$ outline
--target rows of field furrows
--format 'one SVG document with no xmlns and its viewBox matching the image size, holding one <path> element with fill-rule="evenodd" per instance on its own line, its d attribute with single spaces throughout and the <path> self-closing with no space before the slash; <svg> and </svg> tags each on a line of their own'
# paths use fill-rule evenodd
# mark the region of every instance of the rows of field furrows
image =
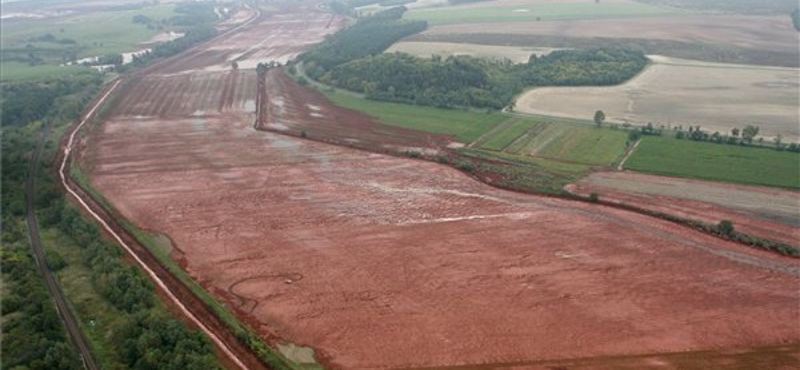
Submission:
<svg viewBox="0 0 800 370">
<path fill-rule="evenodd" d="M 218 113 L 252 111 L 256 94 L 256 80 L 254 71 L 224 71 L 170 76 L 147 76 L 128 82 L 115 106 L 114 114 L 121 116 L 141 116 L 176 117 L 192 115 L 201 115 Z"/>
<path fill-rule="evenodd" d="M 430 141 L 442 139 L 416 131 L 383 125 L 364 114 L 331 105 L 319 94 L 291 84 L 288 79 L 280 75 L 282 71 L 275 71 L 268 76 L 266 96 L 268 107 L 264 113 L 266 117 L 263 128 L 270 129 L 301 131 L 310 138 L 323 141 L 328 141 L 358 147 L 415 146 L 428 146 Z"/>
</svg>

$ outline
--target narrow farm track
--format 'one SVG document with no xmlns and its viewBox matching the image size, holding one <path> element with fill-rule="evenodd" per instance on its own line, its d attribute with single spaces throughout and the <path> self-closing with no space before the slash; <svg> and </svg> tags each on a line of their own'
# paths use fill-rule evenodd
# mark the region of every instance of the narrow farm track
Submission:
<svg viewBox="0 0 800 370">
<path fill-rule="evenodd" d="M 36 174 L 39 168 L 39 162 L 48 129 L 41 137 L 30 160 L 25 188 L 26 208 L 26 218 L 30 243 L 38 269 L 44 279 L 45 285 L 56 306 L 59 315 L 64 323 L 68 337 L 77 349 L 83 364 L 87 370 L 101 370 L 92 352 L 91 347 L 80 328 L 79 324 L 72 312 L 60 287 L 54 275 L 47 265 L 43 245 L 39 231 L 39 226 L 35 211 L 35 191 L 36 187 L 35 180 Z"/>
</svg>

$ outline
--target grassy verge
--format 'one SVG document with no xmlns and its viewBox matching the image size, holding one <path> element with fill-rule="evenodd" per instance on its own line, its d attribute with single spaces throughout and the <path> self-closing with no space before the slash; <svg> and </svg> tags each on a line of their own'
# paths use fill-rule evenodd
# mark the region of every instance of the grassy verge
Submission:
<svg viewBox="0 0 800 370">
<path fill-rule="evenodd" d="M 55 274 L 64 293 L 68 297 L 69 303 L 78 320 L 82 330 L 90 343 L 92 352 L 100 365 L 105 369 L 125 369 L 124 364 L 119 360 L 121 356 L 110 339 L 115 332 L 126 323 L 125 315 L 106 301 L 94 288 L 91 276 L 92 272 L 90 268 L 84 265 L 81 250 L 72 240 L 55 229 L 42 229 L 41 237 L 48 256 L 57 255 L 65 261 L 65 266 Z"/>
<path fill-rule="evenodd" d="M 531 155 L 561 161 L 567 161 L 591 165 L 604 166 L 612 165 L 621 158 L 625 151 L 628 136 L 627 132 L 607 128 L 600 129 L 581 123 L 576 123 L 572 120 L 566 120 L 554 117 L 536 116 L 521 119 L 504 130 L 496 133 L 480 146 L 484 149 L 505 152 L 522 155 Z"/>
<path fill-rule="evenodd" d="M 470 143 L 508 118 L 508 115 L 487 113 L 464 110 L 452 110 L 368 100 L 335 92 L 323 91 L 334 104 L 350 109 L 361 111 L 387 125 L 440 134 L 453 135 L 457 142 Z"/>
<path fill-rule="evenodd" d="M 53 77 L 61 77 L 86 72 L 91 67 L 77 66 L 68 66 L 46 65 L 31 66 L 24 63 L 10 61 L 6 62 L 4 60 L 0 75 L 0 80 L 5 81 L 21 81 L 30 80 Z"/>
<path fill-rule="evenodd" d="M 213 312 L 234 334 L 240 342 L 250 347 L 253 351 L 264 363 L 277 370 L 317 370 L 323 368 L 317 364 L 299 364 L 287 359 L 276 350 L 263 342 L 258 335 L 241 323 L 230 310 L 216 300 L 201 286 L 184 271 L 174 263 L 161 244 L 150 235 L 127 220 L 119 219 L 119 224 L 157 259 L 161 265 L 165 268 L 183 284 Z M 77 184 L 97 202 L 111 214 L 118 214 L 108 200 L 97 190 L 91 186 L 86 175 L 82 173 L 79 166 L 73 164 L 70 168 L 70 175 Z"/>
<path fill-rule="evenodd" d="M 800 189 L 800 154 L 764 148 L 746 147 L 676 139 L 669 137 L 645 137 L 637 149 L 627 162 L 625 168 L 631 170 L 662 175 L 755 185 Z"/>
<path fill-rule="evenodd" d="M 142 47 L 137 45 L 166 30 L 150 28 L 143 24 L 137 24 L 132 21 L 134 16 L 143 15 L 155 20 L 165 20 L 175 15 L 175 4 L 143 5 L 138 9 L 125 9 L 97 11 L 62 17 L 38 19 L 15 19 L 4 21 L 2 38 L 5 47 L 12 50 L 17 48 L 24 49 L 29 45 L 38 50 L 51 50 L 60 52 L 77 50 L 77 58 L 133 51 Z M 54 35 L 55 41 L 36 39 L 47 34 Z M 71 40 L 75 43 L 57 42 L 61 40 Z"/>
<path fill-rule="evenodd" d="M 564 190 L 564 186 L 575 181 L 591 172 L 593 168 L 587 165 L 561 162 L 540 158 L 469 148 L 462 148 L 457 152 L 464 158 L 456 160 L 455 167 L 475 174 L 494 185 L 515 190 L 554 195 L 568 195 Z M 459 163 L 460 160 L 465 160 L 471 163 L 471 168 L 466 167 Z"/>
</svg>

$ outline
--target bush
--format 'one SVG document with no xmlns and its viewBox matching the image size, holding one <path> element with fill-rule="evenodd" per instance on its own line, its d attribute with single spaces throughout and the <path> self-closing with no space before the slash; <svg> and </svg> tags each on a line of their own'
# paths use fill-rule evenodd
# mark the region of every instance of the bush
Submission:
<svg viewBox="0 0 800 370">
<path fill-rule="evenodd" d="M 728 220 L 723 220 L 719 222 L 720 223 L 716 226 L 716 230 L 719 234 L 723 235 L 728 236 L 732 235 L 734 231 L 734 227 L 732 222 Z"/>
<path fill-rule="evenodd" d="M 51 271 L 56 272 L 64 268 L 67 264 L 61 255 L 54 251 L 48 251 L 45 257 L 47 266 Z"/>
<path fill-rule="evenodd" d="M 472 163 L 469 162 L 465 162 L 461 161 L 463 162 L 459 162 L 456 164 L 456 168 L 462 171 L 470 173 L 474 172 L 475 169 Z"/>
<path fill-rule="evenodd" d="M 599 201 L 599 197 L 597 193 L 594 192 L 589 195 L 589 201 L 593 203 L 598 203 Z"/>
</svg>

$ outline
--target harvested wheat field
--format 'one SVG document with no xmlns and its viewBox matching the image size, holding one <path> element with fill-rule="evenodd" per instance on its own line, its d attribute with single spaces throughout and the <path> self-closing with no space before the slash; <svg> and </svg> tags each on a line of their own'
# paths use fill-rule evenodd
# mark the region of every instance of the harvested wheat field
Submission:
<svg viewBox="0 0 800 370">
<path fill-rule="evenodd" d="M 760 134 L 768 138 L 779 134 L 793 142 L 800 138 L 800 114 L 796 108 L 800 98 L 800 69 L 707 63 L 652 56 L 653 64 L 638 76 L 621 85 L 606 87 L 556 87 L 532 89 L 520 96 L 517 102 L 517 109 L 523 112 L 588 119 L 599 109 L 604 111 L 610 122 L 626 122 L 639 125 L 651 122 L 657 127 L 695 126 L 700 125 L 705 131 L 726 134 L 733 128 L 753 124 L 760 126 Z"/>
<path fill-rule="evenodd" d="M 800 244 L 800 192 L 771 188 L 739 185 L 666 177 L 628 172 L 599 172 L 588 176 L 570 187 L 570 191 L 587 196 L 593 192 L 599 194 L 602 199 L 636 206 L 715 224 L 723 220 L 731 220 L 737 229 L 750 234 L 795 245 Z"/>
<path fill-rule="evenodd" d="M 170 237 L 173 257 L 198 282 L 272 343 L 312 347 L 319 362 L 334 369 L 446 367 L 465 366 L 544 369 L 567 365 L 588 369 L 657 368 L 681 365 L 681 359 L 664 353 L 710 350 L 685 354 L 700 362 L 695 368 L 751 364 L 739 356 L 755 353 L 766 367 L 791 366 L 800 351 L 800 305 L 800 261 L 735 245 L 673 224 L 615 209 L 499 190 L 443 165 L 383 155 L 254 129 L 254 125 L 277 131 L 309 129 L 309 134 L 341 130 L 357 141 L 362 138 L 438 150 L 439 138 L 380 126 L 363 115 L 331 106 L 318 94 L 295 86 L 276 69 L 267 74 L 262 120 L 252 112 L 254 71 L 203 71 L 208 65 L 177 62 L 157 67 L 122 88 L 107 118 L 86 140 L 80 161 L 92 183 L 124 217 L 147 231 Z M 309 22 L 309 32 L 320 39 L 319 27 Z M 275 49 L 287 47 L 275 38 Z M 292 17 L 306 17 L 303 9 Z M 159 95 L 161 88 L 174 94 Z"/>
<path fill-rule="evenodd" d="M 460 43 L 421 42 L 407 41 L 393 44 L 386 52 L 400 52 L 422 57 L 430 57 L 434 55 L 445 57 L 453 55 L 465 55 L 479 58 L 502 59 L 507 59 L 517 63 L 527 63 L 531 55 L 539 56 L 546 55 L 557 49 L 551 48 L 523 47 L 484 45 L 476 44 Z"/>
<path fill-rule="evenodd" d="M 500 34 L 509 35 L 509 42 L 513 41 L 513 35 L 540 35 L 570 37 L 613 38 L 629 38 L 677 41 L 743 48 L 756 50 L 797 53 L 800 37 L 793 27 L 789 16 L 703 15 L 682 15 L 675 16 L 619 19 L 573 20 L 538 22 L 517 22 L 498 24 L 465 24 L 433 26 L 422 35 L 463 35 Z M 489 5 L 495 2 L 483 3 Z"/>
</svg>

